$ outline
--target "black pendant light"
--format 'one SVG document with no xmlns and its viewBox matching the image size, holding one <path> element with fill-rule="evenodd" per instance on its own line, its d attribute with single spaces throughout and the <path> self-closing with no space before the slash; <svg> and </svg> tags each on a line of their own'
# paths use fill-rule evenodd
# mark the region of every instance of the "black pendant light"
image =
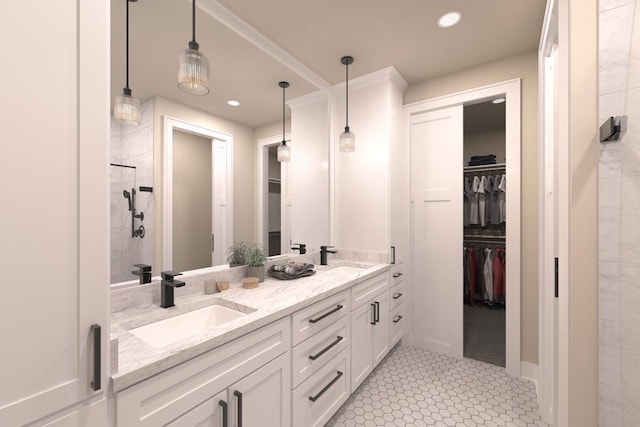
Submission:
<svg viewBox="0 0 640 427">
<path fill-rule="evenodd" d="M 277 153 L 277 160 L 281 162 L 289 162 L 290 160 L 291 151 L 290 147 L 286 145 L 285 132 L 285 89 L 289 87 L 289 83 L 285 81 L 280 81 L 279 85 L 283 90 L 283 101 L 282 105 L 283 109 L 282 122 L 282 130 L 283 128 L 282 137 L 282 141 L 280 146 L 278 146 Z"/>
<path fill-rule="evenodd" d="M 354 59 L 350 56 L 345 56 L 341 58 L 341 63 L 346 66 L 346 77 L 345 81 L 346 89 L 346 105 L 345 109 L 346 113 L 346 121 L 345 128 L 344 132 L 340 134 L 339 149 L 342 152 L 353 152 L 355 149 L 355 136 L 350 130 L 348 122 L 348 66 L 353 63 Z"/>
<path fill-rule="evenodd" d="M 207 58 L 203 53 L 199 51 L 199 45 L 196 41 L 196 0 L 192 0 L 192 39 L 188 44 L 188 48 L 181 51 L 178 60 L 178 68 L 177 72 L 178 78 L 178 87 L 184 92 L 195 95 L 205 95 L 209 93 L 209 63 Z"/>
<path fill-rule="evenodd" d="M 125 56 L 126 68 L 126 84 L 122 95 L 118 96 L 114 101 L 114 120 L 121 124 L 138 126 L 140 123 L 140 101 L 132 96 L 132 92 L 129 86 L 129 2 L 134 2 L 138 0 L 125 0 L 126 6 L 126 52 Z"/>
</svg>

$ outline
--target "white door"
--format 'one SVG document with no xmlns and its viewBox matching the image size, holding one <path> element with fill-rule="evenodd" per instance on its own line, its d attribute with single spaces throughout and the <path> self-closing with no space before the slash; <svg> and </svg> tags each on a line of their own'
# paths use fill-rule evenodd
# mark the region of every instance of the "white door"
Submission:
<svg viewBox="0 0 640 427">
<path fill-rule="evenodd" d="M 414 289 L 414 344 L 426 349 L 461 358 L 463 354 L 463 217 L 462 173 L 463 169 L 463 105 L 450 107 L 411 115 L 410 124 L 411 192 L 411 236 Z"/>
<path fill-rule="evenodd" d="M 227 163 L 229 157 L 227 151 L 227 142 L 221 140 L 213 139 L 212 160 L 213 167 L 212 180 L 212 215 L 211 219 L 212 223 L 211 227 L 213 235 L 211 245 L 212 250 L 211 257 L 213 266 L 224 264 L 226 263 L 226 251 L 229 245 L 226 230 L 228 229 L 227 218 L 227 198 L 228 178 Z"/>
<path fill-rule="evenodd" d="M 373 337 L 372 325 L 374 312 L 372 304 L 366 303 L 357 309 L 351 312 L 351 393 L 356 389 L 373 369 L 372 347 Z"/>
<path fill-rule="evenodd" d="M 229 423 L 230 426 L 254 427 L 289 427 L 291 416 L 291 382 L 290 351 L 282 355 L 238 382 L 229 389 L 228 398 L 231 403 L 230 408 L 232 416 Z"/>
<path fill-rule="evenodd" d="M 0 80 L 7 82 L 24 82 L 29 84 L 9 84 L 3 91 L 3 101 L 11 108 L 3 108 L 0 120 L 3 136 L 0 146 L 0 192 L 3 206 L 0 223 L 0 262 L 5 300 L 0 311 L 0 343 L 0 426 L 15 426 L 28 424 L 56 411 L 101 396 L 107 385 L 108 324 L 109 252 L 108 156 L 109 110 L 108 88 L 109 32 L 109 3 L 51 0 L 34 6 L 29 1 L 4 5 L 0 18 L 3 36 L 0 40 L 0 50 L 18 64 L 34 63 L 33 52 L 16 43 L 17 38 L 38 49 L 38 64 L 46 64 L 46 71 L 40 67 L 0 66 Z M 95 330 L 90 329 L 93 323 L 101 327 L 99 363 L 93 364 Z"/>
<path fill-rule="evenodd" d="M 375 367 L 387 354 L 389 350 L 390 318 L 389 289 L 386 289 L 376 296 L 373 301 L 375 308 L 376 320 L 375 325 L 372 326 L 373 330 L 373 341 L 372 345 L 373 357 L 373 367 Z"/>
</svg>

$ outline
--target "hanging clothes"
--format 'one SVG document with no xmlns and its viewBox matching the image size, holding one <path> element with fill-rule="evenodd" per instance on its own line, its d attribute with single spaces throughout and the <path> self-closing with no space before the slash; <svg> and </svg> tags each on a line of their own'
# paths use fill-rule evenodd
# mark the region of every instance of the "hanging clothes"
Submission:
<svg viewBox="0 0 640 427">
<path fill-rule="evenodd" d="M 470 273 L 469 269 L 468 254 L 467 247 L 463 247 L 463 294 L 466 300 L 469 296 L 469 291 L 468 291 L 470 284 Z"/>
<path fill-rule="evenodd" d="M 493 291 L 494 301 L 498 303 L 505 303 L 506 277 L 506 251 L 501 248 L 496 249 L 493 261 Z"/>
<path fill-rule="evenodd" d="M 499 196 L 500 188 L 499 190 L 500 178 L 499 174 L 491 177 L 491 213 L 490 224 L 497 225 L 501 223 L 500 218 L 500 205 Z"/>
<path fill-rule="evenodd" d="M 500 182 L 498 186 L 499 192 L 499 207 L 500 223 L 506 222 L 506 176 L 504 173 L 500 178 Z"/>
<path fill-rule="evenodd" d="M 476 255 L 475 251 L 473 247 L 468 247 L 468 258 L 470 277 L 469 285 L 467 294 L 471 303 L 475 298 L 474 292 L 476 285 L 477 272 L 476 263 Z"/>
<path fill-rule="evenodd" d="M 479 223 L 481 227 L 486 227 L 486 203 L 485 190 L 487 183 L 486 177 L 483 175 L 480 179 L 480 181 L 477 192 L 478 196 L 478 209 Z"/>
<path fill-rule="evenodd" d="M 470 204 L 470 223 L 475 225 L 479 224 L 478 210 L 478 191 L 480 184 L 480 180 L 478 176 L 474 176 L 471 189 Z"/>
<path fill-rule="evenodd" d="M 493 303 L 493 268 L 494 254 L 492 249 L 488 247 L 485 250 L 485 262 L 483 271 L 484 273 L 484 281 L 486 285 L 485 287 L 484 300 L 490 303 Z"/>
<path fill-rule="evenodd" d="M 470 207 L 472 193 L 471 186 L 472 188 L 471 182 L 468 176 L 465 176 L 464 181 L 463 204 L 463 226 L 470 226 L 470 213 L 471 205 Z"/>
<path fill-rule="evenodd" d="M 485 258 L 482 250 L 476 250 L 476 286 L 474 292 L 474 298 L 476 301 L 480 301 L 484 300 L 485 289 L 484 270 Z"/>
</svg>

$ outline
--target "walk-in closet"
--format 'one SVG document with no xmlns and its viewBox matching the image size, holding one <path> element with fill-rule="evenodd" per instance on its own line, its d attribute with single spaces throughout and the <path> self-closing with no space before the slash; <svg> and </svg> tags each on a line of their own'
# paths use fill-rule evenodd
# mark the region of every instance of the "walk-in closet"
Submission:
<svg viewBox="0 0 640 427">
<path fill-rule="evenodd" d="M 466 357 L 504 367 L 506 363 L 505 353 L 506 258 L 507 252 L 506 231 L 506 184 L 505 105 L 504 99 L 499 99 L 497 103 L 493 101 L 464 106 L 463 193 L 463 269 L 464 339 L 463 353 Z"/>
</svg>

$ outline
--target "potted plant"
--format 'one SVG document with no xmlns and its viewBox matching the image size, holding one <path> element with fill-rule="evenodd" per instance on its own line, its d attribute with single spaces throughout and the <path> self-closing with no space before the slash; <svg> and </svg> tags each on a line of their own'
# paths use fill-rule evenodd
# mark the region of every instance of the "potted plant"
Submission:
<svg viewBox="0 0 640 427">
<path fill-rule="evenodd" d="M 250 277 L 259 277 L 259 282 L 263 282 L 265 278 L 265 263 L 267 258 L 261 245 L 256 244 L 248 245 L 246 252 L 247 276 Z"/>
<path fill-rule="evenodd" d="M 246 259 L 247 251 L 250 245 L 248 243 L 240 241 L 242 242 L 235 242 L 231 245 L 227 251 L 227 261 L 230 267 L 234 267 L 246 264 Z"/>
</svg>

